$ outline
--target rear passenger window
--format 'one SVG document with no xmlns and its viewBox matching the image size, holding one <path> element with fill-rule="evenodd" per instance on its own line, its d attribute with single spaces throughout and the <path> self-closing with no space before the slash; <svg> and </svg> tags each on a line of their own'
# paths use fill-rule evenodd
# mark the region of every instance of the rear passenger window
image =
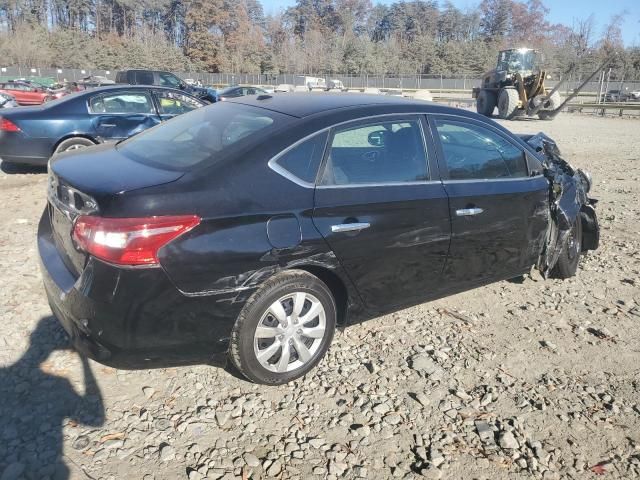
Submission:
<svg viewBox="0 0 640 480">
<path fill-rule="evenodd" d="M 114 114 L 151 114 L 155 113 L 154 108 L 149 95 L 145 93 L 123 93 L 109 94 L 93 97 L 90 101 L 90 109 L 91 113 Z"/>
<path fill-rule="evenodd" d="M 321 183 L 323 185 L 335 185 L 393 183 L 402 183 L 428 180 L 426 152 L 424 146 L 420 124 L 416 119 L 411 121 L 383 122 L 337 129 L 333 137 Z"/>
<path fill-rule="evenodd" d="M 276 164 L 292 175 L 310 184 L 314 183 L 321 160 L 327 137 L 327 132 L 322 132 L 302 142 L 284 153 L 276 160 Z"/>
<path fill-rule="evenodd" d="M 440 139 L 450 179 L 456 180 L 509 178 L 528 177 L 524 152 L 500 135 L 484 127 L 466 123 L 446 120 L 436 120 L 436 126 Z"/>
<path fill-rule="evenodd" d="M 136 84 L 143 85 L 153 85 L 154 83 L 154 76 L 153 72 L 147 71 L 137 71 L 136 73 L 135 71 Z"/>
</svg>

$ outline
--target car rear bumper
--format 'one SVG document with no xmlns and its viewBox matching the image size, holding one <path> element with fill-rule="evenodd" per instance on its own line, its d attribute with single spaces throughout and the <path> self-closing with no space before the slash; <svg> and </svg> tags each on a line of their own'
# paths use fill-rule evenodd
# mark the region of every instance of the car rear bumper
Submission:
<svg viewBox="0 0 640 480">
<path fill-rule="evenodd" d="M 54 240 L 47 208 L 40 221 L 38 232 L 38 245 L 41 269 L 46 293 L 53 312 L 69 335 L 75 348 L 80 352 L 102 363 L 120 368 L 148 368 L 200 363 L 223 364 L 226 360 L 229 336 L 242 304 L 227 296 L 188 297 L 178 291 L 161 268 L 122 268 L 107 264 L 90 257 L 81 274 L 77 277 L 67 268 Z"/>
<path fill-rule="evenodd" d="M 39 166 L 46 166 L 53 148 L 53 141 L 47 138 L 34 138 L 30 137 L 23 132 L 0 132 L 0 158 L 4 161 L 19 164 Z"/>
<path fill-rule="evenodd" d="M 0 155 L 0 159 L 5 162 L 24 165 L 37 166 L 46 166 L 49 159 L 49 157 L 39 157 L 41 156 L 33 157 L 22 156 L 4 155 Z"/>
</svg>

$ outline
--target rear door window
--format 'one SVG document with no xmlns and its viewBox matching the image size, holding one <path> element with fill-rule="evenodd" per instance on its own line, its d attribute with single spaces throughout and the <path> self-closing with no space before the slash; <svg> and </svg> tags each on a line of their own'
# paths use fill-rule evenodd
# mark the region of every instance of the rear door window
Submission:
<svg viewBox="0 0 640 480">
<path fill-rule="evenodd" d="M 155 110 L 149 93 L 145 92 L 117 92 L 119 93 L 108 94 L 97 96 L 90 99 L 89 106 L 91 113 L 104 114 L 155 114 Z"/>
<path fill-rule="evenodd" d="M 449 179 L 458 180 L 513 178 L 527 177 L 528 173 L 524 151 L 513 144 L 501 135 L 487 128 L 471 123 L 460 121 L 437 119 L 436 126 L 448 172 Z"/>
</svg>

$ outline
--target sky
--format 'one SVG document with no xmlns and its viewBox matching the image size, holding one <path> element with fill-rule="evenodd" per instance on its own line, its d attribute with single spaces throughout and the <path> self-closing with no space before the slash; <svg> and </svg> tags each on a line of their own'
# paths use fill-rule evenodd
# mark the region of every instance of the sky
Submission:
<svg viewBox="0 0 640 480">
<path fill-rule="evenodd" d="M 549 20 L 554 23 L 561 23 L 570 26 L 578 19 L 586 19 L 590 14 L 594 14 L 597 35 L 599 36 L 604 26 L 613 16 L 626 10 L 625 21 L 622 28 L 623 38 L 626 46 L 640 46 L 640 0 L 611 0 L 607 1 L 599 0 L 543 0 L 545 5 L 549 8 Z M 261 0 L 266 14 L 273 14 L 289 6 L 295 4 L 295 0 Z M 468 0 L 452 0 L 453 4 L 462 10 L 478 5 L 480 1 Z M 372 0 L 373 3 L 393 3 L 393 0 Z"/>
</svg>

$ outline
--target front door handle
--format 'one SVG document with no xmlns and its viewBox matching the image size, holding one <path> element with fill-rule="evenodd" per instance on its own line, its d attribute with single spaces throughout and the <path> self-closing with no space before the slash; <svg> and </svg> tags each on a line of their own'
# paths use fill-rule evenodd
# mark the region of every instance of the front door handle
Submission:
<svg viewBox="0 0 640 480">
<path fill-rule="evenodd" d="M 105 127 L 114 127 L 117 125 L 115 124 L 103 123 L 101 124 L 100 125 L 100 126 Z"/>
<path fill-rule="evenodd" d="M 331 231 L 334 233 L 352 232 L 356 231 L 360 231 L 370 227 L 370 223 L 349 223 L 345 224 L 331 225 Z"/>
<path fill-rule="evenodd" d="M 456 210 L 456 215 L 459 216 L 469 216 L 478 215 L 484 212 L 482 208 L 473 207 L 475 208 L 470 208 L 460 209 Z"/>
</svg>

